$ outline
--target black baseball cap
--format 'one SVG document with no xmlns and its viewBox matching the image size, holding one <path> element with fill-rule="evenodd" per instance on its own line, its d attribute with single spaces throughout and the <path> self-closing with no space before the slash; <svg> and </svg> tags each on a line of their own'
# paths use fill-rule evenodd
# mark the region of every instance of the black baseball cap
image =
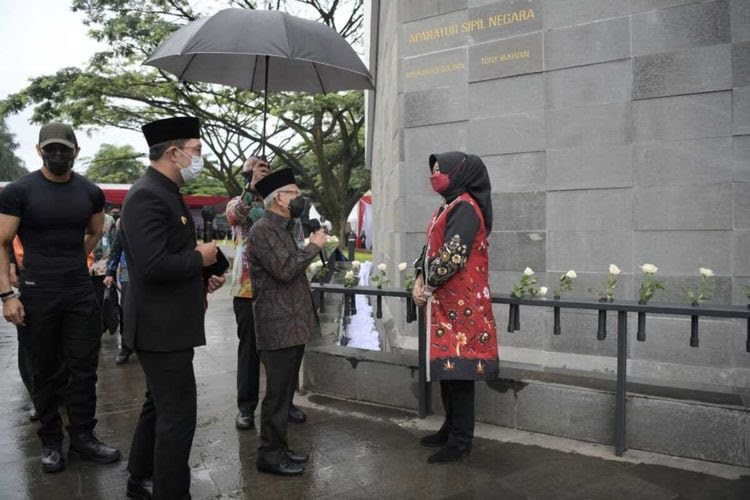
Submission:
<svg viewBox="0 0 750 500">
<path fill-rule="evenodd" d="M 39 134 L 39 147 L 43 148 L 49 144 L 58 143 L 68 147 L 72 149 L 76 149 L 78 145 L 76 137 L 72 127 L 68 124 L 57 122 L 54 122 L 43 125 Z"/>
</svg>

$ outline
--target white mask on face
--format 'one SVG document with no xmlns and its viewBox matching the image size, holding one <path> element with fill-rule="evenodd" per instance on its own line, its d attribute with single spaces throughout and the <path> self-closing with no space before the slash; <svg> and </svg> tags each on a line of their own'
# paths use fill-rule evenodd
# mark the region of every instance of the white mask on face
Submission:
<svg viewBox="0 0 750 500">
<path fill-rule="evenodd" d="M 180 168 L 180 173 L 185 183 L 189 183 L 195 181 L 199 176 L 203 169 L 204 165 L 204 161 L 202 156 L 190 156 L 191 163 L 188 167 Z M 189 156 L 181 150 L 179 149 L 177 150 L 186 156 Z"/>
</svg>

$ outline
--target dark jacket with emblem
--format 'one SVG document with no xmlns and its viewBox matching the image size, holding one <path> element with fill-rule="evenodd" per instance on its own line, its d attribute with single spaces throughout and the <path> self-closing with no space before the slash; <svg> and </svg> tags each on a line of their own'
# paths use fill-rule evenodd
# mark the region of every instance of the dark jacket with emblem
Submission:
<svg viewBox="0 0 750 500">
<path fill-rule="evenodd" d="M 195 232 L 192 218 L 182 199 L 178 186 L 172 180 L 150 167 L 141 178 L 133 184 L 124 201 L 121 218 L 122 241 L 129 268 L 129 285 L 126 290 L 123 341 L 125 345 L 138 350 L 157 351 L 178 351 L 206 344 L 204 327 L 205 301 L 201 254 L 196 250 Z"/>
<path fill-rule="evenodd" d="M 313 259 L 319 254 L 320 248 L 312 243 L 302 248 L 298 247 L 288 227 L 291 220 L 267 210 L 264 215 L 251 228 L 248 237 L 249 266 L 254 295 L 253 308 L 257 347 L 258 351 L 275 350 L 306 344 L 310 337 L 319 327 L 309 284 L 306 277 L 305 270 Z"/>
</svg>

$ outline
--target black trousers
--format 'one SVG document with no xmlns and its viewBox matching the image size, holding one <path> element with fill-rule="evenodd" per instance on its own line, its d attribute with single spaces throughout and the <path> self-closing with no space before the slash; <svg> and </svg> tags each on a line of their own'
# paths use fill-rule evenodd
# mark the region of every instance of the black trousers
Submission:
<svg viewBox="0 0 750 500">
<path fill-rule="evenodd" d="M 252 306 L 252 299 L 235 297 L 232 302 L 237 324 L 237 335 L 239 340 L 237 370 L 237 405 L 240 412 L 252 415 L 256 410 L 259 400 L 260 360 L 256 346 L 256 339 Z"/>
<path fill-rule="evenodd" d="M 96 300 L 100 307 L 100 309 L 103 303 L 105 287 L 103 282 L 105 277 L 104 274 L 100 276 L 93 276 L 91 277 L 94 288 L 94 292 Z"/>
<path fill-rule="evenodd" d="M 30 363 L 30 355 L 28 352 L 28 340 L 26 335 L 22 334 L 24 328 L 19 326 L 17 329 L 17 333 L 18 351 L 17 349 L 18 366 L 19 372 L 23 383 L 30 397 L 32 394 L 32 371 Z"/>
<path fill-rule="evenodd" d="M 448 435 L 448 445 L 452 446 L 463 447 L 471 444 L 474 435 L 475 415 L 474 401 L 475 397 L 475 380 L 440 380 L 442 402 L 446 413 L 446 417 L 440 432 Z"/>
<path fill-rule="evenodd" d="M 67 408 L 70 435 L 90 431 L 96 426 L 95 416 L 97 372 L 101 330 L 101 312 L 96 302 L 91 285 L 87 283 L 80 286 L 63 289 L 42 288 L 38 286 L 21 285 L 22 302 L 26 313 L 25 326 L 19 327 L 19 334 L 24 338 L 31 374 L 32 399 L 40 420 L 39 435 L 43 444 L 59 444 L 63 441 L 62 422 L 58 407 L 63 403 Z"/>
<path fill-rule="evenodd" d="M 270 464 L 279 464 L 288 448 L 287 439 L 288 412 L 297 383 L 297 377 L 303 356 L 305 345 L 291 347 L 277 350 L 259 352 L 260 358 L 265 368 L 267 382 L 266 393 L 261 406 L 261 418 L 260 443 L 258 459 Z"/>
<path fill-rule="evenodd" d="M 146 398 L 134 432 L 128 466 L 129 475 L 137 479 L 153 477 L 154 489 L 153 498 L 174 500 L 190 498 L 190 469 L 188 461 L 196 426 L 197 403 L 196 386 L 193 367 L 193 349 L 172 352 L 136 351 L 146 376 L 147 386 Z"/>
<path fill-rule="evenodd" d="M 128 282 L 124 281 L 120 283 L 120 292 L 119 296 L 120 304 L 119 324 L 120 342 L 120 348 L 127 348 L 122 342 L 122 335 L 124 331 L 124 322 L 125 298 L 127 290 Z"/>
</svg>

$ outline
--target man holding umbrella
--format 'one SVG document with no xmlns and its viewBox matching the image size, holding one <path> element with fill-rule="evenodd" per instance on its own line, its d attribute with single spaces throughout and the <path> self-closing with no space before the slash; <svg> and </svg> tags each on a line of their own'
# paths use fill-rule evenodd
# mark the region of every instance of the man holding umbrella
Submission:
<svg viewBox="0 0 750 500">
<path fill-rule="evenodd" d="M 305 205 L 291 169 L 283 169 L 267 176 L 255 184 L 255 189 L 263 197 L 266 211 L 250 230 L 248 240 L 249 266 L 254 292 L 253 308 L 257 347 L 260 359 L 266 370 L 267 383 L 266 394 L 261 407 L 260 447 L 256 466 L 259 471 L 281 475 L 296 475 L 304 472 L 303 464 L 310 456 L 305 453 L 295 453 L 288 448 L 287 441 L 288 413 L 297 381 L 297 375 L 304 351 L 304 347 L 318 323 L 305 271 L 311 261 L 317 257 L 326 241 L 325 233 L 319 230 L 310 235 L 310 243 L 300 249 L 288 231 L 288 227 L 294 217 L 298 217 Z"/>
</svg>

